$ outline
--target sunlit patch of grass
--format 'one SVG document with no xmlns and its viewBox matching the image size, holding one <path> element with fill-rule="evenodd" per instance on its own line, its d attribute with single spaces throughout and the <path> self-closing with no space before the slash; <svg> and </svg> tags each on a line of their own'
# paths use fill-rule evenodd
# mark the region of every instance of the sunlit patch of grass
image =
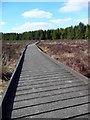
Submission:
<svg viewBox="0 0 90 120">
<path fill-rule="evenodd" d="M 6 66 L 2 66 L 2 80 L 8 81 L 9 80 L 11 76 L 13 71 L 9 69 L 10 68 Z"/>
<path fill-rule="evenodd" d="M 2 95 L 6 88 L 8 83 L 8 81 L 2 80 L 0 78 L 0 95 Z"/>
</svg>

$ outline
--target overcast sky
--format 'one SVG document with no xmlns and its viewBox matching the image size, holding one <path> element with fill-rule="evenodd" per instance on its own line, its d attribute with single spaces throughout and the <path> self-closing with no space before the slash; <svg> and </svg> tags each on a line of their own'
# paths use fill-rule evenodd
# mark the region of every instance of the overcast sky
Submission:
<svg viewBox="0 0 90 120">
<path fill-rule="evenodd" d="M 56 2 L 53 0 L 55 2 L 50 2 L 51 0 L 49 2 L 26 2 L 23 0 L 21 0 L 25 2 L 17 2 L 14 0 L 12 1 L 14 2 L 10 2 L 10 0 L 5 0 L 0 4 L 0 8 L 2 5 L 2 10 L 0 14 L 2 14 L 0 21 L 0 32 L 16 32 L 20 33 L 26 31 L 30 31 L 42 29 L 45 30 L 50 29 L 63 28 L 68 27 L 72 25 L 73 26 L 79 24 L 79 22 L 83 22 L 85 24 L 89 23 L 88 22 L 88 0 L 67 0 L 67 2 Z M 30 0 L 26 0 L 28 1 Z"/>
</svg>

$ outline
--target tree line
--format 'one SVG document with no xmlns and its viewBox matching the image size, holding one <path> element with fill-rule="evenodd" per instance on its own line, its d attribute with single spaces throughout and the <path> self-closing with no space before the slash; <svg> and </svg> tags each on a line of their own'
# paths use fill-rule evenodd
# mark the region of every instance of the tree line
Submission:
<svg viewBox="0 0 90 120">
<path fill-rule="evenodd" d="M 2 33 L 2 39 L 5 40 L 50 40 L 63 39 L 61 40 L 66 39 L 73 39 L 71 40 L 76 39 L 86 39 L 90 38 L 90 32 L 89 34 L 90 29 L 90 25 L 86 24 L 88 25 L 84 25 L 84 24 L 80 22 L 79 25 L 73 26 L 75 27 L 71 26 L 66 28 L 60 28 L 53 30 L 55 29 L 45 30 L 41 30 L 31 31 L 20 33 Z"/>
</svg>

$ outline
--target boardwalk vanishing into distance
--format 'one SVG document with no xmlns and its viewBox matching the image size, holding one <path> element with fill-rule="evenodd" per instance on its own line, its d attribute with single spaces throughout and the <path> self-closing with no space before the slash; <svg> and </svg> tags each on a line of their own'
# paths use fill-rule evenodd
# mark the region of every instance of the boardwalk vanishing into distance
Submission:
<svg viewBox="0 0 90 120">
<path fill-rule="evenodd" d="M 6 120 L 11 119 L 15 119 L 36 118 L 56 118 L 67 119 L 84 118 L 85 120 L 89 120 L 89 116 L 90 112 L 88 108 L 90 104 L 88 97 L 89 97 L 88 86 L 88 79 L 82 75 L 76 72 L 70 68 L 66 66 L 61 63 L 59 63 L 55 60 L 51 58 L 40 50 L 36 45 L 37 44 L 32 44 L 27 46 L 20 59 L 15 72 L 14 72 L 12 77 L 9 83 L 6 91 L 4 94 L 2 104 L 2 119 L 6 119 Z"/>
</svg>

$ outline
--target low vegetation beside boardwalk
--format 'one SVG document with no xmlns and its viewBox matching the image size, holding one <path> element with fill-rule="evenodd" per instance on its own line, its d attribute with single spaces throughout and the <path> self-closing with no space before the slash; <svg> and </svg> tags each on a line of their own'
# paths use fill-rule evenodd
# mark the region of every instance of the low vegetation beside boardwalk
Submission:
<svg viewBox="0 0 90 120">
<path fill-rule="evenodd" d="M 2 63 L 1 61 L 2 65 L 0 65 L 0 73 L 1 77 L 0 82 L 0 94 L 2 94 L 6 87 L 8 82 L 10 79 L 12 74 L 16 67 L 18 61 L 20 57 L 20 56 L 25 48 L 26 46 L 27 45 L 32 43 L 34 41 L 22 41 L 24 40 L 20 41 L 14 41 L 16 40 L 12 41 L 3 41 L 2 44 Z"/>
<path fill-rule="evenodd" d="M 67 65 L 77 71 L 84 75 L 88 75 L 89 76 L 90 71 L 88 65 L 89 60 L 88 51 L 88 40 L 51 40 L 41 40 L 38 45 L 41 49 L 53 58 Z M 2 79 L 0 81 L 0 94 L 2 94 L 6 87 L 8 82 L 9 81 L 12 74 L 15 69 L 17 63 L 20 57 L 20 56 L 25 48 L 26 45 L 36 42 L 35 40 L 31 41 L 32 40 L 15 40 L 9 41 L 4 40 L 2 44 L 2 68 L 0 68 L 0 74 L 2 74 Z"/>
<path fill-rule="evenodd" d="M 58 40 L 56 41 L 41 41 L 39 44 L 39 45 L 42 49 L 45 52 L 53 58 L 65 64 L 78 72 L 84 75 L 89 76 L 89 71 L 90 73 L 89 66 L 89 62 L 88 47 L 88 40 L 64 40 L 62 41 Z"/>
</svg>

